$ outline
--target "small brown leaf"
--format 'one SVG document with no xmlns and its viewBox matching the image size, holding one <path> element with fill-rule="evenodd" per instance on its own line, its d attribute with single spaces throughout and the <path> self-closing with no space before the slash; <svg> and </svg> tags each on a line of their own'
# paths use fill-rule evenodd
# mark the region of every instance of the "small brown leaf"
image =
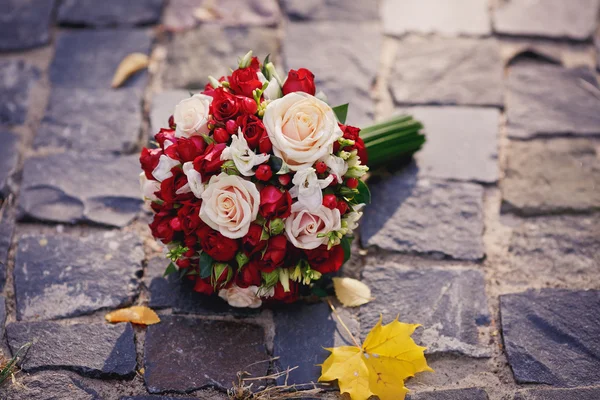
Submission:
<svg viewBox="0 0 600 400">
<path fill-rule="evenodd" d="M 159 323 L 160 319 L 156 313 L 150 308 L 143 306 L 133 306 L 131 307 L 118 310 L 106 314 L 105 319 L 109 322 L 113 323 L 124 322 L 130 322 L 135 324 L 148 325 Z"/>
<path fill-rule="evenodd" d="M 143 69 L 148 67 L 149 63 L 149 58 L 146 54 L 140 53 L 131 53 L 124 58 L 116 69 L 111 85 L 112 88 L 117 88 L 121 86 L 127 79 L 135 73 Z"/>
<path fill-rule="evenodd" d="M 345 278 L 334 277 L 333 282 L 334 288 L 337 299 L 346 307 L 356 307 L 367 303 L 372 300 L 370 288 L 365 284 L 355 279 L 349 278 Z"/>
</svg>

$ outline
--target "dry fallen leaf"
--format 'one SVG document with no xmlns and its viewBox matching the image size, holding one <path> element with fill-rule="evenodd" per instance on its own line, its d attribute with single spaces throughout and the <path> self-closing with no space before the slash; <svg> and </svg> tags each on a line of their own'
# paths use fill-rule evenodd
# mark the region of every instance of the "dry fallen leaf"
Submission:
<svg viewBox="0 0 600 400">
<path fill-rule="evenodd" d="M 335 293 L 338 300 L 346 307 L 356 307 L 367 303 L 372 300 L 370 288 L 365 284 L 355 279 L 343 277 L 345 278 L 334 277 L 333 282 Z"/>
<path fill-rule="evenodd" d="M 149 58 L 146 54 L 140 53 L 131 53 L 124 58 L 119 65 L 116 70 L 112 80 L 111 87 L 116 88 L 120 87 L 129 77 L 138 71 L 148 67 L 149 63 Z"/>
<path fill-rule="evenodd" d="M 131 307 L 118 310 L 106 314 L 105 319 L 109 322 L 113 323 L 124 322 L 129 322 L 137 324 L 148 325 L 159 323 L 160 319 L 156 313 L 150 308 L 143 306 L 133 306 Z"/>
<path fill-rule="evenodd" d="M 408 390 L 404 385 L 404 380 L 419 372 L 428 371 L 434 372 L 427 364 L 424 354 L 425 348 L 417 345 L 410 336 L 419 325 L 402 323 L 396 320 L 384 326 L 381 317 L 376 326 L 371 330 L 362 346 L 344 346 L 327 349 L 331 354 L 322 365 L 322 373 L 319 381 L 333 381 L 337 379 L 341 393 L 348 393 L 352 400 L 366 400 L 372 396 L 377 396 L 381 400 L 403 400 Z"/>
</svg>

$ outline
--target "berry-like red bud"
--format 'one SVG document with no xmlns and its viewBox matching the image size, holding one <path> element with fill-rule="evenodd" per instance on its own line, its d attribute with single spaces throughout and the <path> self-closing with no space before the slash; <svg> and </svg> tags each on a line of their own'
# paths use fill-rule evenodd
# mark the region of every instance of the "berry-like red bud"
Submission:
<svg viewBox="0 0 600 400">
<path fill-rule="evenodd" d="M 337 202 L 337 206 L 336 207 L 340 212 L 341 215 L 344 215 L 348 210 L 348 205 L 345 201 L 341 200 Z"/>
<path fill-rule="evenodd" d="M 337 198 L 335 195 L 331 194 L 328 194 L 323 197 L 323 205 L 328 208 L 333 210 L 334 209 L 336 208 L 338 203 Z"/>
<path fill-rule="evenodd" d="M 324 162 L 320 161 L 315 164 L 316 173 L 317 172 L 318 174 L 322 174 L 326 172 L 327 170 L 327 166 Z"/>
<path fill-rule="evenodd" d="M 348 178 L 346 181 L 346 185 L 351 189 L 355 189 L 357 188 L 359 183 L 357 178 Z"/>
<path fill-rule="evenodd" d="M 236 134 L 238 129 L 238 126 L 235 120 L 228 120 L 226 123 L 225 127 L 228 134 L 231 135 Z"/>
<path fill-rule="evenodd" d="M 261 164 L 256 171 L 256 178 L 259 180 L 264 181 L 268 181 L 273 176 L 272 171 L 270 166 L 266 164 Z"/>
<path fill-rule="evenodd" d="M 289 174 L 286 174 L 278 176 L 278 179 L 279 183 L 283 186 L 287 186 L 291 182 L 291 178 Z"/>
<path fill-rule="evenodd" d="M 214 131 L 213 135 L 213 139 L 218 143 L 227 143 L 229 140 L 230 136 L 226 130 L 222 128 L 216 128 Z"/>
<path fill-rule="evenodd" d="M 168 120 L 168 124 L 170 129 L 176 129 L 176 125 L 174 121 L 174 117 L 175 116 L 171 115 Z"/>
</svg>

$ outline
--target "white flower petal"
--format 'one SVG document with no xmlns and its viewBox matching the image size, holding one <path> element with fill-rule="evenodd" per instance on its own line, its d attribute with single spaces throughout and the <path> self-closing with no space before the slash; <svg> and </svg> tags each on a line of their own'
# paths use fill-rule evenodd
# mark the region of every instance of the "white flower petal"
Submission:
<svg viewBox="0 0 600 400">
<path fill-rule="evenodd" d="M 153 170 L 152 174 L 156 180 L 160 182 L 173 176 L 171 169 L 176 166 L 180 164 L 179 161 L 172 159 L 164 154 L 159 157 L 159 161 L 155 169 Z"/>
</svg>

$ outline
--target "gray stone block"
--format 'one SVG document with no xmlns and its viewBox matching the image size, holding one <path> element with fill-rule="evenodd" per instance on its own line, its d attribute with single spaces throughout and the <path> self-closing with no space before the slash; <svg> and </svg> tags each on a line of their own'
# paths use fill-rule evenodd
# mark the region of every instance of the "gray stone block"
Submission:
<svg viewBox="0 0 600 400">
<path fill-rule="evenodd" d="M 23 124 L 26 120 L 28 113 L 30 96 L 30 92 L 35 82 L 39 79 L 40 71 L 35 67 L 20 60 L 8 60 L 0 62 L 0 124 L 11 125 L 16 125 Z"/>
<path fill-rule="evenodd" d="M 423 328 L 418 329 L 414 336 L 417 342 L 428 348 L 426 353 L 458 353 L 473 357 L 490 357 L 491 350 L 480 336 L 480 331 L 490 325 L 490 315 L 488 309 L 483 273 L 472 269 L 416 269 L 397 267 L 387 264 L 380 266 L 367 265 L 363 273 L 363 280 L 371 289 L 374 300 L 360 308 L 359 313 L 363 338 L 383 315 L 384 323 L 389 322 L 399 314 L 401 322 L 422 324 Z"/>
<path fill-rule="evenodd" d="M 17 308 L 17 319 L 22 320 L 39 320 L 69 317 L 87 314 L 105 308 L 116 308 L 131 303 L 138 290 L 139 282 L 135 275 L 142 270 L 143 253 L 142 244 L 138 237 L 131 233 L 107 232 L 82 238 L 78 238 L 61 235 L 57 236 L 37 235 L 21 237 L 17 249 L 14 274 Z"/>
<path fill-rule="evenodd" d="M 100 2 L 96 0 L 63 0 L 58 8 L 57 17 L 57 21 L 63 25 L 101 27 L 118 26 L 129 26 L 155 24 L 159 21 L 164 2 L 164 0 L 137 0 L 133 1 L 111 0 L 105 0 Z"/>
<path fill-rule="evenodd" d="M 2 12 L 0 15 L 0 51 L 14 51 L 23 50 L 44 45 L 50 41 L 50 28 L 55 0 L 2 0 L 1 4 Z"/>
<path fill-rule="evenodd" d="M 0 148 L 0 201 L 15 189 L 12 187 L 14 186 L 13 177 L 16 172 L 19 154 L 18 144 L 19 140 L 17 136 L 8 130 L 0 130 L 0 142 L 2 145 Z"/>
<path fill-rule="evenodd" d="M 561 289 L 545 289 L 538 291 L 531 290 L 523 293 L 504 295 L 500 296 L 500 313 L 504 344 L 510 365 L 517 383 L 536 383 L 564 387 L 600 385 L 600 376 L 597 372 L 600 368 L 600 344 L 597 339 L 600 334 L 600 319 L 598 313 L 600 306 L 600 290 L 576 291 Z"/>
</svg>

